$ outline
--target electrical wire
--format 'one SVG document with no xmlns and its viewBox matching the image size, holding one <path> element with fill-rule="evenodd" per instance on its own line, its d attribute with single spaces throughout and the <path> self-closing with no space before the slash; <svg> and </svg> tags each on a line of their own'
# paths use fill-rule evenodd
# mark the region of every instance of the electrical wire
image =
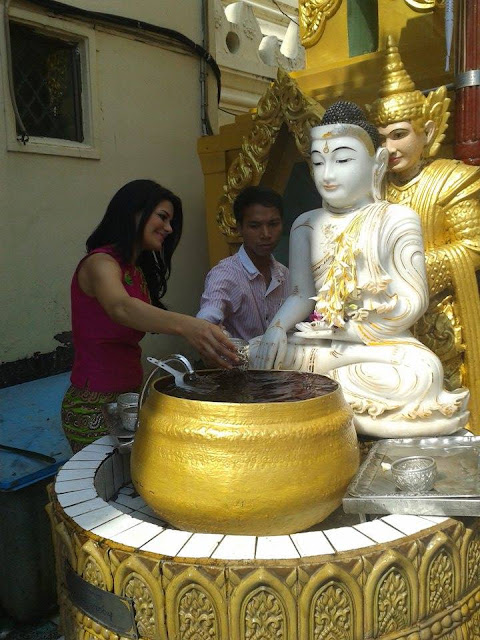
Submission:
<svg viewBox="0 0 480 640">
<path fill-rule="evenodd" d="M 300 26 L 298 22 L 295 20 L 283 10 L 282 9 L 276 1 L 277 0 L 271 0 L 272 2 L 282 14 L 295 24 L 298 26 Z"/>
<path fill-rule="evenodd" d="M 203 135 L 212 135 L 213 131 L 209 117 L 208 108 L 208 76 L 206 72 L 206 63 L 204 59 L 200 59 L 200 75 L 199 79 L 200 83 L 200 93 L 202 132 Z M 208 8 L 206 0 L 202 0 L 201 6 L 202 22 L 202 44 L 204 49 L 208 51 Z"/>
</svg>

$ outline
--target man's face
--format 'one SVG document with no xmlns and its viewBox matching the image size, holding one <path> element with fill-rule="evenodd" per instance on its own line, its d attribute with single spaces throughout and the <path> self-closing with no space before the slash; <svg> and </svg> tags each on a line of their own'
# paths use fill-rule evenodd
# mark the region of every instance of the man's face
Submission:
<svg viewBox="0 0 480 640">
<path fill-rule="evenodd" d="M 252 204 L 244 210 L 242 223 L 239 227 L 239 231 L 243 238 L 243 243 L 246 251 L 249 257 L 264 257 L 270 255 L 278 243 L 282 232 L 282 221 L 279 210 L 274 207 L 266 207 L 260 204 Z"/>
<path fill-rule="evenodd" d="M 421 163 L 423 150 L 427 142 L 425 131 L 417 132 L 410 122 L 405 121 L 391 124 L 385 127 L 377 127 L 382 139 L 382 143 L 389 153 L 389 165 L 388 170 L 393 173 L 404 175 L 411 173 L 413 177 Z"/>
</svg>

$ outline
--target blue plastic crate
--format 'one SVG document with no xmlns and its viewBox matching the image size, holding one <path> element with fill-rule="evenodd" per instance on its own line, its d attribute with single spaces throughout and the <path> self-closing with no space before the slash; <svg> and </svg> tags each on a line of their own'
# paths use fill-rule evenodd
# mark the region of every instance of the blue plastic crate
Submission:
<svg viewBox="0 0 480 640">
<path fill-rule="evenodd" d="M 72 456 L 72 452 L 61 426 L 61 404 L 63 396 L 70 383 L 70 373 L 61 374 L 6 388 L 0 390 L 0 443 L 22 449 L 30 450 L 45 454 L 55 459 L 55 463 L 50 463 L 0 449 L 0 491 L 15 491 L 56 474 L 59 467 Z"/>
</svg>

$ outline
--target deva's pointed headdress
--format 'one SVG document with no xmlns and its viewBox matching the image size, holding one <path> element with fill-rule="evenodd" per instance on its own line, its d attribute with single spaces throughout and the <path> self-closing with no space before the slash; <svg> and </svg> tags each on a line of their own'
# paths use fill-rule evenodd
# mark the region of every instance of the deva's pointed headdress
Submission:
<svg viewBox="0 0 480 640">
<path fill-rule="evenodd" d="M 450 101 L 446 96 L 446 87 L 443 86 L 429 93 L 427 97 L 417 90 L 413 81 L 405 69 L 397 47 L 392 36 L 388 36 L 387 40 L 386 59 L 379 97 L 369 108 L 370 120 L 378 127 L 384 127 L 397 122 L 410 122 L 417 128 L 423 128 L 428 119 L 435 122 L 436 133 L 429 146 L 426 155 L 434 155 L 444 137 L 449 115 L 448 108 Z"/>
</svg>

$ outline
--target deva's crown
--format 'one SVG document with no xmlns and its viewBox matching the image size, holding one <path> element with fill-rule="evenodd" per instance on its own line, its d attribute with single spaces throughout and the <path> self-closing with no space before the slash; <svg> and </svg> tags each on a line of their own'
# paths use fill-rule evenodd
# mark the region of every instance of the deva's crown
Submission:
<svg viewBox="0 0 480 640">
<path fill-rule="evenodd" d="M 379 97 L 368 109 L 370 120 L 378 127 L 385 127 L 397 122 L 411 122 L 422 129 L 428 120 L 432 120 L 435 125 L 435 134 L 429 146 L 425 151 L 426 156 L 435 154 L 444 136 L 449 115 L 448 108 L 450 101 L 446 94 L 446 87 L 443 86 L 429 93 L 427 97 L 417 90 L 413 81 L 405 69 L 396 44 L 392 36 L 387 37 L 386 59 Z"/>
</svg>

